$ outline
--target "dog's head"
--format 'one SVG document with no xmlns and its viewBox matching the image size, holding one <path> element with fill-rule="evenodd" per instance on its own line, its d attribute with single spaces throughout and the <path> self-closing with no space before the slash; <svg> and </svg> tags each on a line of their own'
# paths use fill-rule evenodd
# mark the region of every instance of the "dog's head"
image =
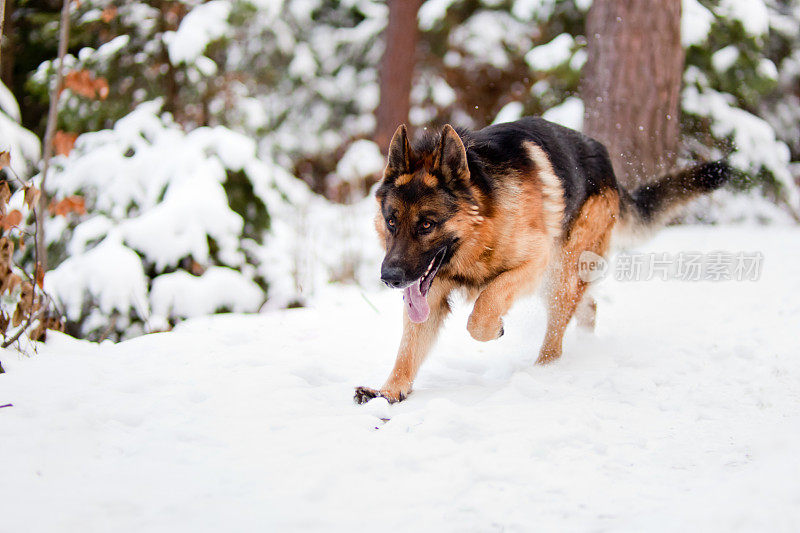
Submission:
<svg viewBox="0 0 800 533">
<path fill-rule="evenodd" d="M 381 270 L 381 281 L 393 288 L 406 288 L 415 284 L 424 298 L 438 271 L 450 260 L 461 237 L 457 225 L 450 222 L 457 213 L 464 198 L 468 194 L 470 177 L 464 143 L 451 125 L 445 125 L 438 138 L 413 148 L 409 145 L 406 127 L 401 124 L 392 138 L 384 177 L 376 195 L 380 207 L 375 226 L 385 245 L 386 253 Z"/>
</svg>

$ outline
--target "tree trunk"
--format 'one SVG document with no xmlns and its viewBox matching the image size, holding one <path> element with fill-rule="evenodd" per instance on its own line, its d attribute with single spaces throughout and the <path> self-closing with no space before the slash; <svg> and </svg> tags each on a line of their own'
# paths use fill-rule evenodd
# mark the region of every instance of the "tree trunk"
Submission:
<svg viewBox="0 0 800 533">
<path fill-rule="evenodd" d="M 587 18 L 588 59 L 584 69 L 581 91 L 585 107 L 584 132 L 607 145 L 619 182 L 628 188 L 644 183 L 669 170 L 675 163 L 679 138 L 679 107 L 684 58 L 680 37 L 681 0 L 662 0 L 657 2 L 633 0 L 594 0 Z"/>
<path fill-rule="evenodd" d="M 380 101 L 376 113 L 376 130 L 374 138 L 385 155 L 393 134 L 398 125 L 407 122 L 410 106 L 410 95 L 418 37 L 417 15 L 421 2 L 420 0 L 389 0 L 389 18 L 385 33 L 385 49 L 380 68 Z"/>
</svg>

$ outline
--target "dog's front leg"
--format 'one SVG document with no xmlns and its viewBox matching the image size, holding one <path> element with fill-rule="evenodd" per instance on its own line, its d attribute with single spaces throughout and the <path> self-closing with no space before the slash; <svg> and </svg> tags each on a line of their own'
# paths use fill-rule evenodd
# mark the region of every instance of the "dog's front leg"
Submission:
<svg viewBox="0 0 800 533">
<path fill-rule="evenodd" d="M 548 262 L 549 254 L 541 253 L 518 267 L 505 271 L 488 283 L 476 300 L 467 324 L 467 328 L 471 336 L 478 341 L 489 341 L 500 337 L 504 333 L 502 317 L 507 313 L 517 298 L 534 291 L 541 280 Z"/>
<path fill-rule="evenodd" d="M 364 403 L 377 396 L 382 396 L 392 403 L 404 400 L 411 391 L 413 382 L 422 363 L 432 347 L 442 324 L 449 311 L 448 296 L 451 289 L 447 283 L 435 280 L 427 297 L 430 307 L 430 315 L 426 321 L 418 324 L 411 321 L 406 313 L 403 314 L 403 333 L 395 365 L 388 379 L 381 389 L 377 390 L 365 387 L 356 387 L 354 400 L 358 403 Z"/>
</svg>

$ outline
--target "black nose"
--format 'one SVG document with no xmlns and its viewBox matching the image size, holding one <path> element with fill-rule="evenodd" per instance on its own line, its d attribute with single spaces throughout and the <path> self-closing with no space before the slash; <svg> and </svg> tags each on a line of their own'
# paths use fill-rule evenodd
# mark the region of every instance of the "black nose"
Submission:
<svg viewBox="0 0 800 533">
<path fill-rule="evenodd" d="M 405 271 L 401 267 L 386 266 L 381 268 L 381 281 L 389 287 L 392 288 L 398 288 L 403 286 L 406 281 Z"/>
</svg>

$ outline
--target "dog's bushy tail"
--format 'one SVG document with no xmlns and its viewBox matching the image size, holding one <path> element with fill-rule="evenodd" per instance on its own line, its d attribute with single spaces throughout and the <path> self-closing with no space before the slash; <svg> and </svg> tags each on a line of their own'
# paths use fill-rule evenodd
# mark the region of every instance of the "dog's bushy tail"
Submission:
<svg viewBox="0 0 800 533">
<path fill-rule="evenodd" d="M 677 209 L 698 196 L 718 189 L 730 178 L 731 170 L 727 162 L 723 160 L 704 163 L 664 176 L 652 183 L 640 187 L 629 193 L 620 187 L 621 211 L 621 224 L 618 224 L 618 232 L 629 237 L 634 237 L 659 227 L 667 222 Z"/>
</svg>

